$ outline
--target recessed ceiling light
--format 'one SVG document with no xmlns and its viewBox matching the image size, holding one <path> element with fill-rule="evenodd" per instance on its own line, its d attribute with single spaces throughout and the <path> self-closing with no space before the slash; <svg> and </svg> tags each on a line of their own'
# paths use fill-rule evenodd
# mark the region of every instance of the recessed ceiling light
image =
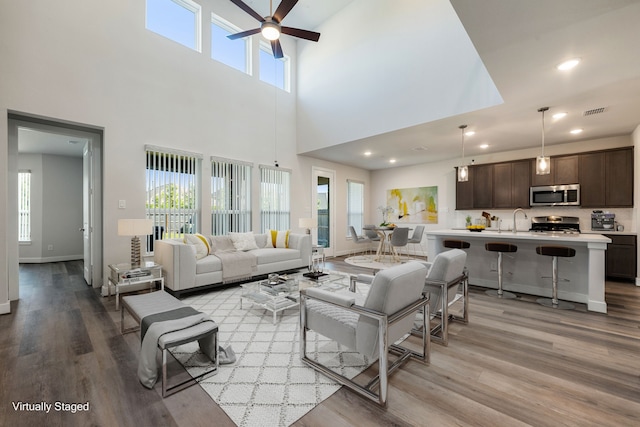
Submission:
<svg viewBox="0 0 640 427">
<path fill-rule="evenodd" d="M 373 153 L 370 151 L 365 151 L 364 154 L 365 156 L 369 156 Z"/>
<path fill-rule="evenodd" d="M 580 60 L 580 58 L 575 58 L 566 61 L 560 64 L 555 67 L 559 70 L 564 71 L 569 70 L 573 68 L 579 64 Z"/>
<path fill-rule="evenodd" d="M 390 159 L 389 162 L 392 163 L 396 163 L 396 159 Z"/>
<path fill-rule="evenodd" d="M 552 115 L 552 118 L 556 120 L 561 119 L 567 116 L 568 113 L 566 112 L 560 112 Z"/>
<path fill-rule="evenodd" d="M 464 133 L 466 134 L 464 135 L 469 136 L 473 136 L 475 133 L 475 131 L 468 131 Z"/>
<path fill-rule="evenodd" d="M 583 132 L 583 129 L 574 129 L 569 132 L 574 135 L 579 134 Z"/>
<path fill-rule="evenodd" d="M 481 144 L 480 147 L 482 149 L 486 149 L 490 146 L 487 144 Z"/>
</svg>

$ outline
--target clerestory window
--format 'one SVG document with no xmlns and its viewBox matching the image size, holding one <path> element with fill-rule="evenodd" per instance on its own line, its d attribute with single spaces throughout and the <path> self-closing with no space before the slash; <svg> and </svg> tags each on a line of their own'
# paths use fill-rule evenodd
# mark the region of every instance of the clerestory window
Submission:
<svg viewBox="0 0 640 427">
<path fill-rule="evenodd" d="M 190 0 L 146 0 L 146 27 L 147 29 L 199 52 L 201 51 L 201 6 Z"/>
<path fill-rule="evenodd" d="M 290 60 L 286 55 L 282 58 L 278 59 L 274 57 L 270 45 L 262 41 L 260 43 L 260 53 L 259 57 L 260 63 L 260 80 L 285 91 L 290 91 Z"/>
<path fill-rule="evenodd" d="M 212 14 L 211 21 L 211 58 L 215 60 L 223 63 L 247 74 L 251 74 L 251 45 L 249 37 L 233 40 L 228 39 L 227 36 L 241 31 L 241 30 L 219 16 Z"/>
</svg>

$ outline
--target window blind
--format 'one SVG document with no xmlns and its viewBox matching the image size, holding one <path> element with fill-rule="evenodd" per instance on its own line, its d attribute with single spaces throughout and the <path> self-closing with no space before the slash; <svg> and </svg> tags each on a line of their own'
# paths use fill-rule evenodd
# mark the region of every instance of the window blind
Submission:
<svg viewBox="0 0 640 427">
<path fill-rule="evenodd" d="M 252 230 L 251 192 L 253 164 L 221 158 L 211 157 L 211 189 L 212 231 L 213 235 L 224 235 L 231 231 L 236 232 L 247 232 Z"/>
<path fill-rule="evenodd" d="M 31 241 L 30 218 L 31 220 L 30 211 L 30 196 L 31 172 L 27 170 L 23 170 L 18 172 L 18 240 L 22 242 L 27 242 Z"/>
<path fill-rule="evenodd" d="M 356 181 L 347 180 L 347 228 L 346 233 L 349 237 L 349 226 L 353 226 L 358 233 L 364 225 L 364 184 Z"/>
<path fill-rule="evenodd" d="M 154 234 L 147 239 L 147 248 L 148 252 L 153 252 L 153 242 L 158 239 L 179 237 L 187 233 L 194 233 L 200 230 L 199 217 L 198 183 L 199 179 L 199 162 L 202 156 L 200 155 L 156 147 L 146 146 L 146 210 L 147 218 L 154 220 Z"/>
<path fill-rule="evenodd" d="M 264 165 L 260 165 L 260 201 L 261 233 L 269 229 L 280 230 L 286 230 L 290 228 L 290 189 L 291 171 L 286 169 L 270 167 Z"/>
</svg>

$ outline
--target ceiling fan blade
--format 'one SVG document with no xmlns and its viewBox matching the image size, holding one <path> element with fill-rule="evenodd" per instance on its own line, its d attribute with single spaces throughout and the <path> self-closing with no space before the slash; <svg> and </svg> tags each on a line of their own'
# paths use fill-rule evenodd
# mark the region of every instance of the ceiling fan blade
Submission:
<svg viewBox="0 0 640 427">
<path fill-rule="evenodd" d="M 282 0 L 275 12 L 272 18 L 277 22 L 280 23 L 296 4 L 299 0 Z"/>
<path fill-rule="evenodd" d="M 232 4 L 233 3 L 260 22 L 264 22 L 266 20 L 241 0 L 231 0 Z"/>
<path fill-rule="evenodd" d="M 316 32 L 294 28 L 289 27 L 281 26 L 281 33 L 285 34 L 308 40 L 316 42 L 319 40 L 321 34 Z"/>
<path fill-rule="evenodd" d="M 259 33 L 261 31 L 259 27 L 255 29 L 249 30 L 233 34 L 226 36 L 230 39 L 233 40 L 245 37 Z"/>
<path fill-rule="evenodd" d="M 284 57 L 281 45 L 279 41 L 280 40 L 273 40 L 272 42 L 271 40 L 271 45 L 274 57 L 277 59 L 280 59 Z"/>
</svg>

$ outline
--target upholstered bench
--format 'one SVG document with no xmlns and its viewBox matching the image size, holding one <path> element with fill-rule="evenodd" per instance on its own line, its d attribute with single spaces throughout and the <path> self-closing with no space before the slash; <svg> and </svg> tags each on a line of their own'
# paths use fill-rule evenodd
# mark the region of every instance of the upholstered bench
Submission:
<svg viewBox="0 0 640 427">
<path fill-rule="evenodd" d="M 121 334 L 141 330 L 141 348 L 138 369 L 138 376 L 142 384 L 148 388 L 152 388 L 157 379 L 157 367 L 156 363 L 157 349 L 162 350 L 162 395 L 165 397 L 192 385 L 218 371 L 218 349 L 217 338 L 218 328 L 217 324 L 203 313 L 197 311 L 164 291 L 157 291 L 152 293 L 123 297 L 121 307 Z M 213 367 L 198 375 L 169 387 L 167 375 L 167 352 L 171 348 L 198 340 L 201 351 L 211 359 Z M 136 320 L 137 325 L 129 328 L 124 328 L 125 310 Z"/>
</svg>

